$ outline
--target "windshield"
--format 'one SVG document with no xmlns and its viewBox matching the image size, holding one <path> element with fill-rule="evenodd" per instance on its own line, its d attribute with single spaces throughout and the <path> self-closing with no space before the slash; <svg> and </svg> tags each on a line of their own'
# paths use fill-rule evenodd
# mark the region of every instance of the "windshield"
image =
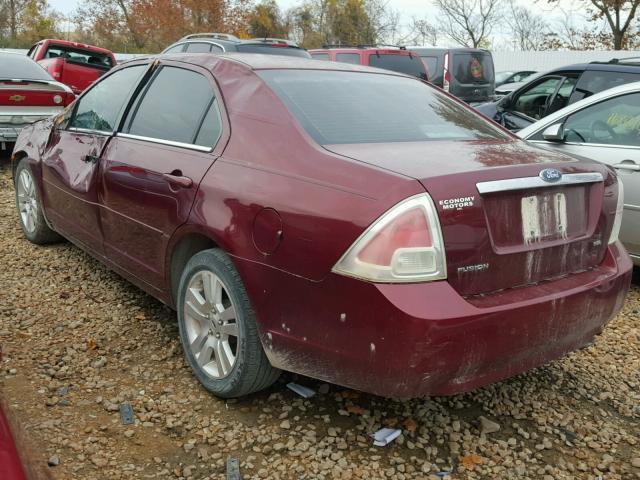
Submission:
<svg viewBox="0 0 640 480">
<path fill-rule="evenodd" d="M 514 72 L 509 71 L 507 72 L 500 72 L 496 73 L 495 78 L 496 82 L 502 82 L 511 76 Z"/>
<path fill-rule="evenodd" d="M 390 75 L 367 73 L 309 70 L 265 70 L 258 73 L 278 96 L 302 126 L 316 142 L 322 145 L 360 143 L 378 143 L 446 140 L 507 139 L 507 135 L 482 117 L 426 84 L 414 79 Z"/>
<path fill-rule="evenodd" d="M 51 81 L 55 80 L 41 66 L 25 55 L 6 53 L 0 55 L 0 78 L 3 79 L 41 80 L 46 81 Z"/>
<path fill-rule="evenodd" d="M 453 53 L 452 73 L 457 81 L 464 84 L 471 84 L 469 83 L 482 84 L 491 83 L 494 79 L 493 63 L 491 55 L 481 52 L 468 53 Z"/>
<path fill-rule="evenodd" d="M 428 80 L 424 64 L 418 55 L 376 54 L 371 54 L 369 57 L 369 65 L 375 67 L 394 71 L 414 76 L 426 80 Z"/>
<path fill-rule="evenodd" d="M 308 52 L 302 48 L 287 46 L 275 46 L 267 44 L 241 44 L 236 46 L 239 52 L 279 55 L 300 57 L 305 58 L 311 58 Z"/>
</svg>

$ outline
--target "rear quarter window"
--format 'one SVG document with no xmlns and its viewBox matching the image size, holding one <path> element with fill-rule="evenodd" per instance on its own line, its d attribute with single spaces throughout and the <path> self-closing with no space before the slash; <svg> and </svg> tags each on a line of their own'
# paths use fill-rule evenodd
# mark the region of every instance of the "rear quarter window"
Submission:
<svg viewBox="0 0 640 480">
<path fill-rule="evenodd" d="M 328 61 L 330 60 L 330 57 L 328 53 L 312 53 L 311 56 L 314 59 Z"/>
<path fill-rule="evenodd" d="M 309 70 L 265 70 L 258 73 L 281 100 L 300 124 L 316 142 L 322 145 L 360 143 L 380 143 L 448 140 L 507 139 L 507 135 L 478 114 L 452 100 L 432 87 L 416 79 L 391 75 L 364 73 Z"/>
</svg>

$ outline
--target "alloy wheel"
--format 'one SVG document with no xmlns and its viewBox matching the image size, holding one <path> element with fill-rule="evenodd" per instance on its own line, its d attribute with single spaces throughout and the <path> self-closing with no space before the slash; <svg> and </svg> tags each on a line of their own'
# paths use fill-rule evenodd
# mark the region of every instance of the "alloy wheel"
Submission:
<svg viewBox="0 0 640 480">
<path fill-rule="evenodd" d="M 201 270 L 192 276 L 187 287 L 184 304 L 184 318 L 189 347 L 199 367 L 210 377 L 214 379 L 220 379 L 226 377 L 231 371 L 236 362 L 239 343 L 239 332 L 235 309 L 226 287 L 219 277 L 209 270 Z"/>
<path fill-rule="evenodd" d="M 16 186 L 17 190 L 18 204 L 19 211 L 22 223 L 26 231 L 30 233 L 34 232 L 36 228 L 37 214 L 37 208 L 38 208 L 35 190 L 35 185 L 32 177 L 30 173 L 27 169 L 23 169 L 20 173 Z"/>
</svg>

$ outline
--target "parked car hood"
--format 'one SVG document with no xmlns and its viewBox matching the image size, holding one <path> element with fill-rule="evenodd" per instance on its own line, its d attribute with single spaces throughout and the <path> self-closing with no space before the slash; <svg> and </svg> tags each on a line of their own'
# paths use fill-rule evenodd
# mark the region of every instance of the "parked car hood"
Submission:
<svg viewBox="0 0 640 480">
<path fill-rule="evenodd" d="M 524 164 L 536 164 L 556 162 L 576 162 L 575 158 L 538 148 L 518 140 L 502 140 L 500 141 L 450 141 L 404 142 L 381 144 L 345 144 L 324 146 L 327 150 L 365 163 L 420 180 L 444 175 L 474 171 L 490 168 L 514 166 Z"/>
</svg>

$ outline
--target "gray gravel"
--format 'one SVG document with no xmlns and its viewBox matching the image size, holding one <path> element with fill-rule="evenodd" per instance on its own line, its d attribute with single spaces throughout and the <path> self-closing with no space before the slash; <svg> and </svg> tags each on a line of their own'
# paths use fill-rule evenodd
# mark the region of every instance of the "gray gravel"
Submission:
<svg viewBox="0 0 640 480">
<path fill-rule="evenodd" d="M 592 346 L 530 373 L 460 396 L 394 401 L 288 375 L 269 390 L 246 399 L 224 402 L 202 390 L 183 360 L 173 312 L 140 291 L 68 243 L 43 248 L 31 245 L 20 235 L 14 211 L 13 191 L 5 161 L 0 170 L 0 339 L 3 355 L 0 365 L 0 384 L 10 409 L 30 435 L 42 462 L 58 479 L 223 479 L 227 457 L 238 457 L 243 478 L 296 479 L 591 479 L 640 479 L 640 336 L 638 326 L 640 291 L 636 283 L 624 309 Z M 369 434 L 382 427 L 403 428 L 403 434 L 388 447 L 373 447 Z M 284 387 L 292 379 L 321 393 L 307 401 Z M 118 406 L 129 401 L 136 415 L 135 425 L 122 425 Z"/>
</svg>

